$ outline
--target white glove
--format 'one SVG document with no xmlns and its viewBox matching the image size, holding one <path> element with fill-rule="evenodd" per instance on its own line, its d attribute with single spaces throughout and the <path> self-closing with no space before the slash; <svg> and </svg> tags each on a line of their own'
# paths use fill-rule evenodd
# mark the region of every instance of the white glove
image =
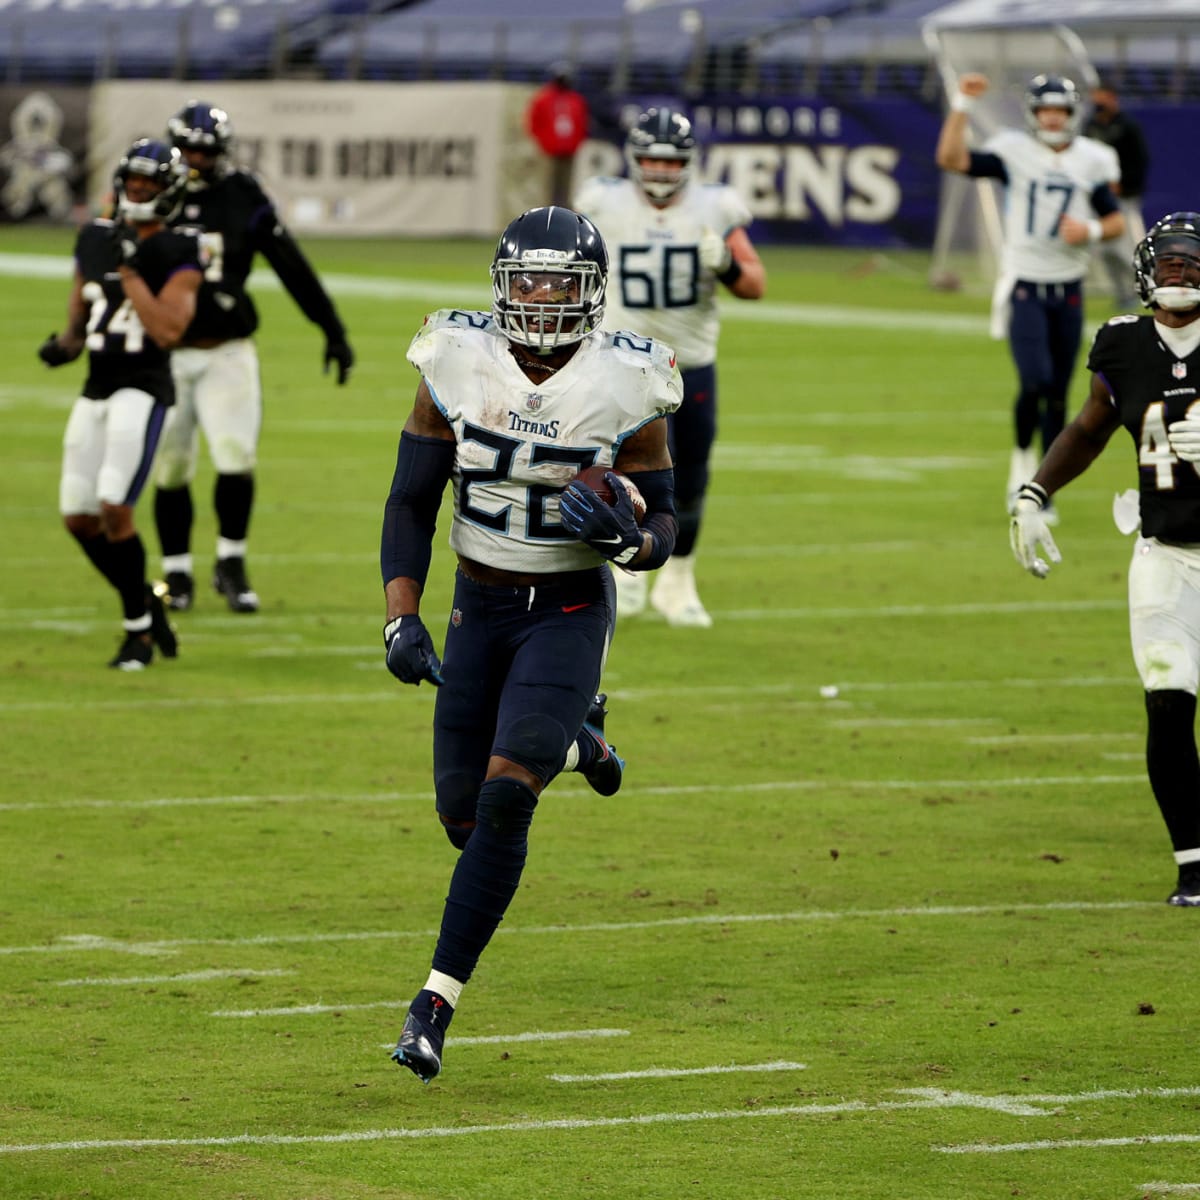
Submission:
<svg viewBox="0 0 1200 1200">
<path fill-rule="evenodd" d="M 1200 417 L 1188 416 L 1170 425 L 1166 431 L 1171 450 L 1182 460 L 1193 463 L 1200 462 Z"/>
<path fill-rule="evenodd" d="M 701 234 L 698 246 L 698 253 L 701 266 L 717 275 L 724 273 L 732 263 L 732 253 L 724 238 L 714 230 L 706 228 Z"/>
<path fill-rule="evenodd" d="M 1044 515 L 1048 494 L 1040 485 L 1031 482 L 1023 485 L 1019 491 L 1010 526 L 1010 543 L 1014 556 L 1020 565 L 1038 578 L 1044 578 L 1048 575 L 1051 563 L 1061 563 L 1061 555 L 1053 539 Z M 1038 545 L 1044 550 L 1045 560 L 1038 553 Z"/>
</svg>

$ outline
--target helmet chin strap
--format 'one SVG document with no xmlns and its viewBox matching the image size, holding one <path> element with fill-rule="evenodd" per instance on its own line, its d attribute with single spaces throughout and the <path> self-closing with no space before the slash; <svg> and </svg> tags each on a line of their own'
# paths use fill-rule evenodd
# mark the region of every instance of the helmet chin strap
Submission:
<svg viewBox="0 0 1200 1200">
<path fill-rule="evenodd" d="M 1153 303 L 1164 310 L 1176 312 L 1187 311 L 1200 306 L 1200 289 L 1180 286 L 1155 287 L 1150 295 Z"/>
<path fill-rule="evenodd" d="M 1053 148 L 1065 145 L 1071 141 L 1073 136 L 1069 130 L 1055 130 L 1039 129 L 1037 133 L 1038 138 L 1045 144 Z"/>
</svg>

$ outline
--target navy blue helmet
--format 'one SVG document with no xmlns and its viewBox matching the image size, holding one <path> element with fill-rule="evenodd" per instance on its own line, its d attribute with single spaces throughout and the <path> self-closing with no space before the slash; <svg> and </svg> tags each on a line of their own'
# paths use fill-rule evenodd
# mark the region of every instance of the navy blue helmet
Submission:
<svg viewBox="0 0 1200 1200">
<path fill-rule="evenodd" d="M 168 120 L 167 135 L 172 144 L 180 150 L 198 150 L 214 155 L 213 169 L 204 173 L 209 178 L 227 168 L 227 157 L 233 140 L 233 130 L 228 114 L 222 108 L 197 100 L 192 100 Z"/>
<path fill-rule="evenodd" d="M 607 249 L 597 227 L 583 215 L 564 207 L 549 206 L 528 210 L 510 223 L 500 237 L 491 266 L 494 320 L 509 340 L 543 353 L 578 342 L 600 326 L 604 312 L 608 267 Z"/>
<path fill-rule="evenodd" d="M 653 202 L 664 202 L 687 184 L 696 147 L 696 140 L 689 120 L 681 113 L 669 107 L 653 107 L 642 113 L 627 133 L 624 151 L 630 177 Z M 671 164 L 660 168 L 647 164 L 642 160 L 652 160 L 656 163 Z"/>
<path fill-rule="evenodd" d="M 1048 145 L 1057 147 L 1070 142 L 1077 134 L 1083 116 L 1081 96 L 1073 80 L 1054 74 L 1038 74 L 1027 86 L 1024 96 L 1024 104 L 1026 125 L 1033 135 Z M 1060 130 L 1044 129 L 1038 119 L 1038 111 L 1045 108 L 1066 109 L 1068 116 L 1064 128 Z"/>
<path fill-rule="evenodd" d="M 134 222 L 169 221 L 181 207 L 187 180 L 187 170 L 179 151 L 165 142 L 142 138 L 135 142 L 123 155 L 115 171 L 113 185 L 115 214 L 120 219 Z M 160 185 L 159 191 L 149 200 L 134 201 L 127 194 L 128 181 L 132 175 L 152 179 Z"/>
</svg>

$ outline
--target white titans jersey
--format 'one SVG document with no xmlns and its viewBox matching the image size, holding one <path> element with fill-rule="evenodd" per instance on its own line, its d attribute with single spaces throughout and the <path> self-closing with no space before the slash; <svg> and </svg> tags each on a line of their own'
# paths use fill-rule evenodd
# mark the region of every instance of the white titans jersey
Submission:
<svg viewBox="0 0 1200 1200">
<path fill-rule="evenodd" d="M 1028 132 L 1012 129 L 998 132 L 983 147 L 984 152 L 995 154 L 1003 161 L 1008 177 L 1005 192 L 1004 235 L 1004 274 L 1031 282 L 1058 283 L 1080 280 L 1086 275 L 1092 251 L 1089 244 L 1070 246 L 1058 235 L 1058 223 L 1063 214 L 1085 221 L 1097 217 L 1089 199 L 1096 187 L 1119 179 L 1118 161 L 1112 148 L 1087 137 L 1076 137 L 1064 151 L 1056 152 Z"/>
<path fill-rule="evenodd" d="M 715 360 L 719 328 L 715 273 L 700 266 L 697 246 L 703 231 L 712 230 L 723 236 L 750 223 L 751 212 L 736 191 L 727 185 L 686 185 L 673 203 L 661 209 L 651 205 L 637 185 L 630 180 L 598 176 L 583 183 L 573 206 L 592 220 L 605 240 L 610 262 L 604 329 L 627 329 L 662 341 L 675 349 L 682 369 L 706 366 Z"/>
<path fill-rule="evenodd" d="M 513 359 L 507 339 L 486 312 L 445 309 L 429 315 L 409 347 L 407 359 L 421 372 L 438 408 L 453 429 L 457 445 L 452 473 L 454 513 L 449 543 L 456 552 L 488 566 L 521 573 L 552 573 L 596 567 L 602 556 L 561 528 L 558 504 L 559 492 L 584 466 L 613 464 L 623 442 L 648 422 L 674 411 L 682 401 L 682 383 L 672 350 L 658 342 L 632 335 L 595 332 L 584 339 L 572 359 L 544 382 L 534 385 Z"/>
</svg>

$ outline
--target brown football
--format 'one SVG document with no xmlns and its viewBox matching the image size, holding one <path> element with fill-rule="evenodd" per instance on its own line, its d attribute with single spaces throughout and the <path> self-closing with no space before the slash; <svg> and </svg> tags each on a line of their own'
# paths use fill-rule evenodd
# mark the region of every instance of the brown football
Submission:
<svg viewBox="0 0 1200 1200">
<path fill-rule="evenodd" d="M 583 469 L 571 482 L 578 481 L 585 484 L 593 490 L 600 499 L 611 506 L 615 505 L 617 497 L 605 478 L 606 474 L 612 473 L 630 494 L 633 504 L 635 519 L 640 526 L 646 514 L 646 502 L 639 489 L 628 477 L 609 466 L 596 465 Z"/>
</svg>

